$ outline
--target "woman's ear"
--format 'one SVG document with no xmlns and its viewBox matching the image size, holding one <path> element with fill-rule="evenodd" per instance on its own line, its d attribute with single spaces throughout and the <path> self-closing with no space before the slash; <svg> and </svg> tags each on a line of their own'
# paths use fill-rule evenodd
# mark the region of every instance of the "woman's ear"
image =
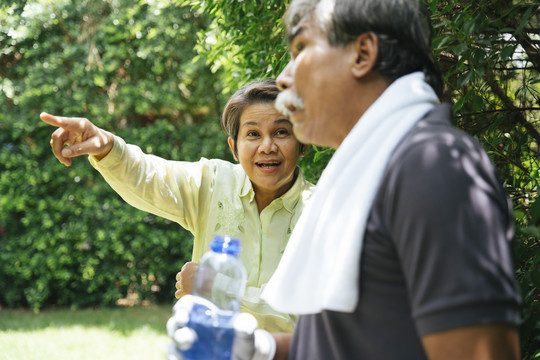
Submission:
<svg viewBox="0 0 540 360">
<path fill-rule="evenodd" d="M 308 145 L 306 144 L 301 144 L 300 153 L 300 157 L 304 157 L 308 148 Z"/>
<path fill-rule="evenodd" d="M 375 33 L 371 32 L 367 32 L 359 35 L 351 45 L 355 51 L 356 59 L 352 67 L 353 75 L 357 78 L 361 78 L 370 72 L 373 68 L 377 60 L 378 54 L 378 39 Z"/>
<path fill-rule="evenodd" d="M 239 161 L 235 147 L 235 141 L 230 137 L 228 137 L 228 144 L 229 146 L 233 156 L 236 161 Z"/>
</svg>

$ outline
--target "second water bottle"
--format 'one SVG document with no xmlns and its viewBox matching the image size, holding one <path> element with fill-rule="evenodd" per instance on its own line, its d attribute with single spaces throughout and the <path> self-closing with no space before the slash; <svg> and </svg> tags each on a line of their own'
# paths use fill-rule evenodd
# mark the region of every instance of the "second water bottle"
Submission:
<svg viewBox="0 0 540 360">
<path fill-rule="evenodd" d="M 187 360 L 229 360 L 231 356 L 231 351 L 234 338 L 233 317 L 238 313 L 245 290 L 247 275 L 246 270 L 238 255 L 241 249 L 239 239 L 226 236 L 216 236 L 210 245 L 211 250 L 204 254 L 199 262 L 193 285 L 194 304 L 190 314 L 187 326 L 194 330 L 197 334 L 197 339 L 190 349 L 182 352 Z"/>
</svg>

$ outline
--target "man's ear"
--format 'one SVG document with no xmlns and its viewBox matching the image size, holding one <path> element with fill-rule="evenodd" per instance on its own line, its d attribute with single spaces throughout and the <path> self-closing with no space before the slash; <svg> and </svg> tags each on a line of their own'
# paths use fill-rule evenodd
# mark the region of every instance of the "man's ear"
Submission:
<svg viewBox="0 0 540 360">
<path fill-rule="evenodd" d="M 235 143 L 233 139 L 230 137 L 228 137 L 228 144 L 232 153 L 233 156 L 236 161 L 239 161 L 236 151 L 235 147 Z"/>
<path fill-rule="evenodd" d="M 374 32 L 367 32 L 359 35 L 351 45 L 352 45 L 355 52 L 356 58 L 352 68 L 353 75 L 357 78 L 363 77 L 372 70 L 377 60 L 378 54 L 378 39 Z"/>
</svg>

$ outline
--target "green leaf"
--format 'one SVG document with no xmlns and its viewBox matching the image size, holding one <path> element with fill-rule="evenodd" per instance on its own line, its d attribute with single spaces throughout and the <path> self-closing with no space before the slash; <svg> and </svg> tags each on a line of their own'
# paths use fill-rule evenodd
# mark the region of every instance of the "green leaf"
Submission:
<svg viewBox="0 0 540 360">
<path fill-rule="evenodd" d="M 513 217 L 518 221 L 522 221 L 525 217 L 525 212 L 521 210 L 514 210 Z"/>
<path fill-rule="evenodd" d="M 538 269 L 533 270 L 530 272 L 530 276 L 531 280 L 536 288 L 540 289 L 540 268 L 536 268 Z"/>
<path fill-rule="evenodd" d="M 452 48 L 452 52 L 457 55 L 459 55 L 463 53 L 467 48 L 467 44 L 465 43 L 460 43 Z"/>
<path fill-rule="evenodd" d="M 540 201 L 537 199 L 530 207 L 531 220 L 534 224 L 535 223 L 540 219 Z"/>
<path fill-rule="evenodd" d="M 435 38 L 433 41 L 433 45 L 435 49 L 441 49 L 446 43 L 452 39 L 452 37 L 450 36 L 442 36 L 444 37 Z"/>
<path fill-rule="evenodd" d="M 516 35 L 521 32 L 526 25 L 528 23 L 533 10 L 533 6 L 530 6 L 525 12 L 522 17 L 519 24 L 514 33 L 514 35 Z"/>
<path fill-rule="evenodd" d="M 501 50 L 501 54 L 500 56 L 502 60 L 505 60 L 511 58 L 515 51 L 515 46 L 506 46 Z"/>
<path fill-rule="evenodd" d="M 468 84 L 469 81 L 473 73 L 472 71 L 467 71 L 464 75 L 458 78 L 457 83 L 457 88 L 461 88 L 467 84 Z"/>
<path fill-rule="evenodd" d="M 535 226 L 529 226 L 525 227 L 521 227 L 520 231 L 524 234 L 535 237 L 535 238 L 540 239 L 540 228 L 539 228 Z"/>
</svg>

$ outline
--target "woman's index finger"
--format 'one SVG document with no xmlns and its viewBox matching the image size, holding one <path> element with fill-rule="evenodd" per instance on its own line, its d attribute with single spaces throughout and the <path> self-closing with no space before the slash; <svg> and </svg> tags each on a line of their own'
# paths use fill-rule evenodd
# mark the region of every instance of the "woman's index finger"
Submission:
<svg viewBox="0 0 540 360">
<path fill-rule="evenodd" d="M 76 117 L 69 117 L 57 116 L 42 112 L 39 117 L 45 122 L 53 126 L 60 127 L 67 130 L 79 132 L 83 131 L 88 124 L 88 120 L 84 118 Z"/>
<path fill-rule="evenodd" d="M 47 124 L 58 127 L 63 127 L 61 126 L 65 125 L 62 118 L 43 112 L 40 115 L 40 119 L 47 123 Z"/>
</svg>

